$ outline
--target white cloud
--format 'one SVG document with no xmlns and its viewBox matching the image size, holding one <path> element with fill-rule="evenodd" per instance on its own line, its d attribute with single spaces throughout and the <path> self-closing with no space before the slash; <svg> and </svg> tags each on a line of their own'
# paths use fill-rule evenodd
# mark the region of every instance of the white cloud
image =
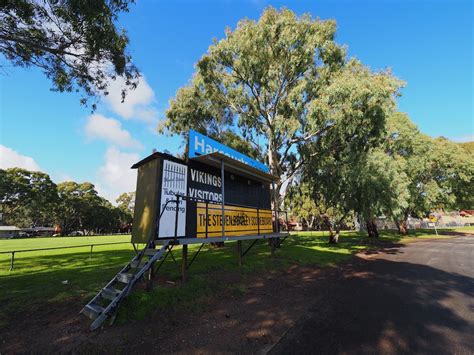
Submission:
<svg viewBox="0 0 474 355">
<path fill-rule="evenodd" d="M 141 143 L 132 138 L 130 132 L 122 128 L 121 123 L 115 119 L 109 118 L 99 114 L 94 114 L 89 117 L 85 127 L 86 136 L 91 139 L 102 139 L 108 142 L 122 147 L 131 148 L 141 148 L 143 147 Z"/>
<path fill-rule="evenodd" d="M 22 155 L 16 151 L 10 148 L 0 144 L 0 168 L 4 169 L 16 167 L 26 169 L 32 171 L 40 171 L 41 169 L 32 157 Z"/>
<path fill-rule="evenodd" d="M 87 180 L 93 182 L 100 196 L 106 197 L 109 201 L 115 204 L 115 200 L 121 193 L 135 191 L 136 187 L 136 169 L 130 169 L 132 165 L 140 160 L 139 154 L 122 152 L 117 147 L 113 146 L 108 148 L 105 154 L 103 165 L 97 170 L 96 179 L 89 179 Z M 4 169 L 16 167 L 23 168 L 32 171 L 40 171 L 41 169 L 34 159 L 30 157 L 22 155 L 10 148 L 0 144 L 0 168 Z M 67 181 L 79 181 L 64 173 L 58 173 L 53 176 L 56 183 Z"/>
<path fill-rule="evenodd" d="M 54 173 L 50 174 L 51 177 L 56 184 L 69 181 L 76 181 L 72 176 L 66 173 L 62 172 L 52 172 Z"/>
<path fill-rule="evenodd" d="M 455 142 L 461 143 L 466 142 L 470 142 L 474 141 L 474 134 L 471 133 L 471 134 L 460 137 L 453 139 L 451 139 Z"/>
<path fill-rule="evenodd" d="M 157 109 L 153 106 L 155 98 L 154 92 L 143 76 L 139 78 L 138 86 L 133 90 L 129 90 L 123 103 L 121 94 L 124 87 L 124 79 L 121 77 L 117 77 L 117 79 L 110 82 L 108 89 L 109 94 L 105 96 L 105 100 L 109 106 L 111 110 L 125 119 L 134 119 L 151 123 L 157 116 Z"/>
<path fill-rule="evenodd" d="M 136 169 L 130 169 L 133 164 L 139 161 L 140 158 L 138 154 L 122 152 L 113 146 L 106 150 L 104 164 L 98 169 L 98 178 L 95 185 L 100 195 L 108 199 L 110 202 L 115 203 L 115 200 L 121 193 L 126 192 L 135 191 L 136 187 Z"/>
</svg>

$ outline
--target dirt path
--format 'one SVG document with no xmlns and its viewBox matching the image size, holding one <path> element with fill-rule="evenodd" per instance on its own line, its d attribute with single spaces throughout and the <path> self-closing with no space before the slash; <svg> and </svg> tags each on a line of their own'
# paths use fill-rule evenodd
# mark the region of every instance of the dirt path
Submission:
<svg viewBox="0 0 474 355">
<path fill-rule="evenodd" d="M 364 258 L 366 262 L 360 263 L 357 268 L 346 274 L 343 281 L 331 286 L 331 298 L 312 307 L 271 351 L 275 354 L 297 353 L 342 354 L 371 354 L 375 353 L 394 354 L 404 353 L 429 354 L 474 354 L 474 236 L 463 236 L 449 239 L 427 240 L 409 244 L 390 253 L 373 254 Z"/>
<path fill-rule="evenodd" d="M 287 270 L 263 275 L 255 275 L 245 280 L 247 287 L 240 292 L 225 291 L 217 294 L 204 305 L 204 310 L 193 313 L 177 312 L 156 314 L 148 319 L 119 326 L 107 327 L 103 331 L 92 332 L 88 330 L 89 322 L 83 317 L 77 314 L 77 303 L 65 304 L 54 310 L 39 309 L 29 314 L 18 315 L 17 322 L 3 332 L 0 353 L 10 353 L 30 351 L 39 352 L 107 352 L 140 353 L 152 350 L 167 353 L 184 353 L 233 352 L 256 353 L 270 349 L 301 316 L 316 302 L 325 296 L 330 284 L 342 277 L 341 268 L 333 268 L 303 267 L 294 265 Z M 239 274 L 227 276 L 221 282 L 231 279 L 239 285 Z M 343 267 L 351 268 L 349 263 Z"/>
</svg>

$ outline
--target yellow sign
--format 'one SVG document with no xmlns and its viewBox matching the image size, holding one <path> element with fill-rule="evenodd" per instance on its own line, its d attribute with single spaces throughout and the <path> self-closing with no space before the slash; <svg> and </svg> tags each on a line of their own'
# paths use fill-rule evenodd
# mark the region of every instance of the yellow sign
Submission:
<svg viewBox="0 0 474 355">
<path fill-rule="evenodd" d="M 233 236 L 269 233 L 273 232 L 272 215 L 271 210 L 250 208 L 237 207 L 226 205 L 224 206 L 225 236 Z M 218 204 L 208 204 L 207 213 L 206 217 L 206 203 L 197 203 L 197 238 L 206 238 L 206 221 L 207 223 L 207 237 L 217 237 L 222 236 L 222 205 Z"/>
</svg>

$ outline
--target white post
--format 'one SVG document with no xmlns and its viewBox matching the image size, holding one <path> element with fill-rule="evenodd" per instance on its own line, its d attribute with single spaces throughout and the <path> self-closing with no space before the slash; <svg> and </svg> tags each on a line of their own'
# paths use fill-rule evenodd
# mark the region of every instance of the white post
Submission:
<svg viewBox="0 0 474 355">
<path fill-rule="evenodd" d="M 272 181 L 273 196 L 273 200 L 275 217 L 275 232 L 279 232 L 279 224 L 278 215 L 277 211 L 279 206 L 277 206 L 277 196 L 276 185 L 274 181 Z"/>
</svg>

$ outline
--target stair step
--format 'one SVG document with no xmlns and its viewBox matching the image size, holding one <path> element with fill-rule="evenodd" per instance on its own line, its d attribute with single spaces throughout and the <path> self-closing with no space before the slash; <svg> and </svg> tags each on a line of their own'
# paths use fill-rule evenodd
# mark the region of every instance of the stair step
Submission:
<svg viewBox="0 0 474 355">
<path fill-rule="evenodd" d="M 126 283 L 126 284 L 130 282 L 130 281 L 133 277 L 133 274 L 129 273 L 118 273 L 116 277 L 119 282 Z"/>
<path fill-rule="evenodd" d="M 167 241 L 156 250 L 152 244 L 147 246 L 145 250 L 140 251 L 139 256 L 134 257 L 137 259 L 125 265 L 119 273 L 115 275 L 111 282 L 98 293 L 80 312 L 93 320 L 90 329 L 93 330 L 99 328 L 107 318 L 115 313 L 122 299 L 126 297 L 131 290 L 133 286 L 131 282 L 134 277 L 141 277 L 152 265 L 152 261 L 155 262 L 164 256 L 164 254 L 171 242 Z M 107 305 L 104 304 L 106 299 L 112 301 Z M 149 257 L 143 259 L 144 254 Z"/>
<path fill-rule="evenodd" d="M 133 268 L 138 268 L 140 266 L 141 262 L 141 260 L 133 260 L 132 262 L 131 260 L 130 267 Z"/>
<path fill-rule="evenodd" d="M 158 249 L 149 248 L 145 250 L 145 255 L 150 256 L 151 256 L 155 254 L 160 250 Z"/>
<path fill-rule="evenodd" d="M 121 291 L 116 289 L 112 287 L 108 287 L 110 288 L 106 288 L 102 289 L 101 293 L 101 297 L 102 297 L 109 300 L 113 300 L 119 295 Z"/>
<path fill-rule="evenodd" d="M 98 316 L 104 312 L 104 308 L 96 304 L 88 304 L 82 309 L 81 313 L 85 315 L 89 318 L 92 319 L 96 319 Z"/>
</svg>

